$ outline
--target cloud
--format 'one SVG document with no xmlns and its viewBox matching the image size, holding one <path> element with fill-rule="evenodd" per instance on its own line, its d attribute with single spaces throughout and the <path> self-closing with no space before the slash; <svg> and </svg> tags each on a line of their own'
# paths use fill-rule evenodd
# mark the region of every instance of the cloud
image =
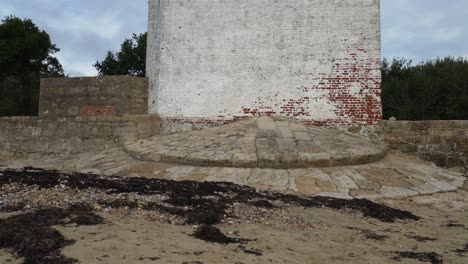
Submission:
<svg viewBox="0 0 468 264">
<path fill-rule="evenodd" d="M 145 32 L 147 27 L 147 11 L 148 0 L 36 0 L 0 0 L 0 16 L 4 17 L 11 14 L 24 18 L 30 18 L 41 28 L 45 30 L 51 35 L 51 39 L 61 50 L 57 55 L 62 63 L 67 74 L 74 76 L 95 75 L 97 71 L 91 66 L 98 60 L 102 60 L 108 50 L 117 51 L 123 40 L 135 33 Z M 468 52 L 468 27 L 466 27 L 468 15 L 468 1 L 452 0 L 382 0 L 382 55 L 388 58 L 399 56 L 419 61 L 441 56 L 466 56 Z"/>
<path fill-rule="evenodd" d="M 41 28 L 48 32 L 52 40 L 62 51 L 56 54 L 63 66 L 66 73 L 72 76 L 79 76 L 96 75 L 97 71 L 92 66 L 95 62 L 104 58 L 108 50 L 117 51 L 125 38 L 129 38 L 134 33 L 146 32 L 148 4 L 147 0 L 82 0 L 78 1 L 64 0 L 0 0 L 0 13 L 3 17 L 12 13 L 21 18 L 29 18 Z"/>
<path fill-rule="evenodd" d="M 468 48 L 465 44 L 468 40 L 468 30 L 465 25 L 466 25 L 468 14 L 468 1 L 448 0 L 444 1 L 434 0 L 382 0 L 382 50 L 383 56 L 390 58 L 395 57 L 406 57 L 412 59 L 417 62 L 437 57 L 452 56 L 462 56 L 468 52 Z"/>
<path fill-rule="evenodd" d="M 7 1 L 1 4 L 0 5 L 0 15 L 1 19 L 2 19 L 7 16 L 11 15 L 13 12 L 13 8 L 10 2 Z"/>
<path fill-rule="evenodd" d="M 67 32 L 82 32 L 86 30 L 86 33 L 90 34 L 94 34 L 99 37 L 111 40 L 119 36 L 119 32 L 121 31 L 121 26 L 117 16 L 113 14 L 104 14 L 92 20 L 87 17 L 80 14 L 75 14 L 67 11 L 65 16 L 66 18 L 66 22 L 64 22 L 62 17 L 60 18 L 54 18 L 50 19 L 47 23 L 48 27 L 49 27 L 62 32 L 62 34 L 67 34 Z"/>
</svg>

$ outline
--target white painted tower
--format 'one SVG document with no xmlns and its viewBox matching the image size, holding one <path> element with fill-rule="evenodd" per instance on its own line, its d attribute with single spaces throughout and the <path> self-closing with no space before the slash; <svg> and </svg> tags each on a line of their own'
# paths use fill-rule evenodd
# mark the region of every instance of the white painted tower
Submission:
<svg viewBox="0 0 468 264">
<path fill-rule="evenodd" d="M 163 120 L 170 122 L 205 125 L 228 122 L 253 115 L 268 115 L 289 116 L 306 123 L 323 125 L 376 124 L 381 120 L 380 83 L 380 0 L 203 0 L 150 0 L 147 63 L 147 75 L 150 81 L 149 100 L 149 113 L 160 115 Z"/>
</svg>

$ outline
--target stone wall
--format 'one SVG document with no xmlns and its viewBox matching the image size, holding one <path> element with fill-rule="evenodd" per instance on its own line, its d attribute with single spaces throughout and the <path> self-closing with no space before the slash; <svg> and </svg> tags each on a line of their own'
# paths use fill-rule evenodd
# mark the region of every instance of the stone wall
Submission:
<svg viewBox="0 0 468 264">
<path fill-rule="evenodd" d="M 150 137 L 159 134 L 160 120 L 158 116 L 147 116 L 133 116 L 113 117 L 109 116 L 91 117 L 44 118 L 38 117 L 8 117 L 0 118 L 0 156 L 5 155 L 13 154 L 26 156 L 31 154 L 65 156 L 81 153 L 87 151 L 100 151 L 110 148 L 120 146 L 126 141 L 150 138 Z"/>
<path fill-rule="evenodd" d="M 42 117 L 62 117 L 85 116 L 112 116 L 135 115 L 143 115 L 147 113 L 148 101 L 148 82 L 146 78 L 142 78 L 126 76 L 101 76 L 103 77 L 69 78 L 51 78 L 41 79 L 41 85 L 39 105 L 39 115 Z"/>
<path fill-rule="evenodd" d="M 266 115 L 289 116 L 308 124 L 323 125 L 375 125 L 381 121 L 380 81 L 380 0 L 342 0 L 338 1 L 314 0 L 303 1 L 291 0 L 238 0 L 234 1 L 216 0 L 150 0 L 147 61 L 147 75 L 150 81 L 149 102 L 149 112 L 159 114 L 166 122 L 183 123 L 183 129 L 190 123 L 201 123 L 195 127 L 231 121 L 250 116 Z"/>
<path fill-rule="evenodd" d="M 392 149 L 397 149 L 403 152 L 413 154 L 421 158 L 435 162 L 438 166 L 457 167 L 467 167 L 468 163 L 468 120 L 463 121 L 384 121 L 383 126 L 384 138 L 389 144 Z"/>
</svg>

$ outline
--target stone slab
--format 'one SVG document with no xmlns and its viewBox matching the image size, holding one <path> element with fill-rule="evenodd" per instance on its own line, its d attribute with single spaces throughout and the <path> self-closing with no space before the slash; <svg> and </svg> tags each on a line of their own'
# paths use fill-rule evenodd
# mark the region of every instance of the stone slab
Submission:
<svg viewBox="0 0 468 264">
<path fill-rule="evenodd" d="M 383 158 L 387 150 L 386 145 L 380 142 L 375 142 L 363 137 L 359 137 L 347 134 L 336 129 L 331 129 L 316 127 L 309 127 L 292 119 L 271 117 L 260 117 L 241 121 L 217 127 L 177 134 L 154 137 L 150 139 L 126 144 L 125 148 L 134 158 L 181 164 L 201 166 L 220 166 L 244 168 L 262 168 L 285 169 L 336 166 L 365 164 Z M 283 126 L 276 126 L 279 122 Z"/>
</svg>

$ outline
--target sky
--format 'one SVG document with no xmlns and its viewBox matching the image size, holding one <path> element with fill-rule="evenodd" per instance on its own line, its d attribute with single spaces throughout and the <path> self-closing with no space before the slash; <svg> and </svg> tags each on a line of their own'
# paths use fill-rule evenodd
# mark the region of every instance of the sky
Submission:
<svg viewBox="0 0 468 264">
<path fill-rule="evenodd" d="M 93 76 L 98 74 L 92 65 L 97 61 L 104 59 L 107 50 L 118 51 L 123 40 L 130 37 L 134 33 L 142 33 L 146 31 L 147 25 L 147 0 L 0 0 L 0 19 L 12 14 L 21 18 L 29 18 L 42 29 L 49 33 L 53 42 L 62 50 L 56 54 L 63 66 L 66 74 L 70 76 Z M 468 58 L 468 0 L 381 0 L 382 24 L 382 56 L 387 58 L 404 57 L 418 62 L 438 57 L 451 56 L 462 56 Z"/>
</svg>

